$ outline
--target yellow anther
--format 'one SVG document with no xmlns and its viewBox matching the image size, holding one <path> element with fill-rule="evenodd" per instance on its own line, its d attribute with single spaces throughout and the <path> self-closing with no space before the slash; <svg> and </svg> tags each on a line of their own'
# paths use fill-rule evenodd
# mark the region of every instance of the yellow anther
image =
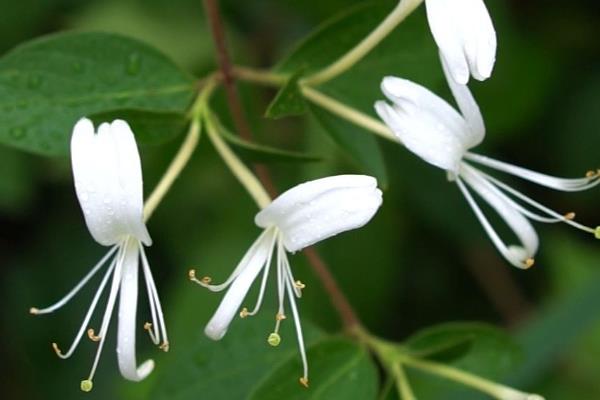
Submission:
<svg viewBox="0 0 600 400">
<path fill-rule="evenodd" d="M 239 314 L 241 318 L 245 318 L 250 314 L 247 308 L 245 307 L 243 308 L 242 309 Z"/>
<path fill-rule="evenodd" d="M 152 327 L 152 323 L 148 322 L 145 322 L 143 328 L 145 330 L 150 331 Z"/>
<path fill-rule="evenodd" d="M 595 229 L 594 234 L 596 239 L 600 239 L 600 226 L 597 226 Z"/>
<path fill-rule="evenodd" d="M 188 276 L 190 280 L 195 280 L 196 278 L 196 273 L 195 269 L 190 269 L 188 272 Z"/>
<path fill-rule="evenodd" d="M 574 219 L 576 215 L 575 212 L 570 212 L 566 214 L 565 213 L 564 218 L 568 220 L 572 220 Z"/>
<path fill-rule="evenodd" d="M 287 318 L 284 314 L 280 313 L 277 313 L 275 317 L 276 321 L 281 321 Z"/>
<path fill-rule="evenodd" d="M 37 315 L 39 313 L 39 309 L 35 307 L 31 307 L 29 310 L 30 314 Z"/>
<path fill-rule="evenodd" d="M 300 384 L 307 388 L 309 387 L 309 382 L 307 377 L 300 377 L 299 380 Z"/>
<path fill-rule="evenodd" d="M 202 278 L 201 281 L 204 284 L 210 284 L 212 282 L 212 278 L 208 276 L 206 276 Z"/>
<path fill-rule="evenodd" d="M 93 388 L 93 383 L 91 380 L 87 379 L 86 380 L 82 380 L 80 384 L 80 389 L 84 392 L 90 392 Z"/>
<path fill-rule="evenodd" d="M 52 345 L 52 347 L 55 352 L 58 356 L 62 356 L 62 353 L 57 344 L 58 343 L 53 342 Z"/>
<path fill-rule="evenodd" d="M 299 289 L 303 289 L 307 286 L 304 283 L 299 280 L 298 280 L 294 282 L 294 286 Z"/>
<path fill-rule="evenodd" d="M 535 264 L 535 260 L 532 258 L 528 258 L 524 263 L 526 268 L 530 268 L 531 267 Z"/>
<path fill-rule="evenodd" d="M 163 350 L 164 352 L 168 352 L 170 348 L 169 342 L 165 341 L 159 346 L 159 349 Z"/>
<path fill-rule="evenodd" d="M 88 338 L 93 341 L 96 342 L 100 341 L 101 337 L 97 335 L 95 335 L 95 333 L 94 329 L 90 328 L 87 331 Z"/>
<path fill-rule="evenodd" d="M 593 178 L 597 176 L 598 175 L 598 171 L 588 170 L 590 171 L 587 171 L 585 175 L 587 179 L 588 178 Z"/>
<path fill-rule="evenodd" d="M 281 340 L 281 339 L 280 335 L 274 332 L 269 335 L 267 340 L 268 344 L 274 347 L 278 346 L 280 344 Z"/>
</svg>

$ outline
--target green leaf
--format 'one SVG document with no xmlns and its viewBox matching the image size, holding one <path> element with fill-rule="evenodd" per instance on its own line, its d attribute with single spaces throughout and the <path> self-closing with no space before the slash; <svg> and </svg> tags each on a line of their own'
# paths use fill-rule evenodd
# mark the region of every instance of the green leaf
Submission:
<svg viewBox="0 0 600 400">
<path fill-rule="evenodd" d="M 223 138 L 231 144 L 236 147 L 238 153 L 244 158 L 249 161 L 266 162 L 310 162 L 321 161 L 322 157 L 312 154 L 285 150 L 265 145 L 247 141 L 237 135 L 230 132 L 221 122 L 217 120 L 218 127 L 219 132 Z"/>
<path fill-rule="evenodd" d="M 335 80 L 336 86 L 329 83 L 323 85 L 344 89 L 349 92 L 359 91 L 380 94 L 379 83 L 383 76 L 391 74 L 414 80 L 422 84 L 437 83 L 443 80 L 437 49 L 429 31 L 422 7 L 409 17 L 363 59 Z M 294 73 L 302 69 L 304 77 L 330 64 L 355 46 L 387 17 L 390 11 L 397 5 L 397 1 L 370 1 L 347 8 L 318 27 L 295 47 L 287 57 L 275 67 L 275 71 L 282 73 Z M 368 108 L 372 107 L 371 101 Z"/>
<path fill-rule="evenodd" d="M 361 129 L 350 123 L 340 119 L 314 105 L 309 109 L 326 133 L 360 166 L 365 169 L 365 172 L 376 177 L 381 187 L 386 188 L 388 184 L 388 178 L 383 156 L 381 149 L 375 137 L 364 133 Z"/>
<path fill-rule="evenodd" d="M 293 322 L 288 320 L 282 324 L 281 334 L 282 342 L 278 347 L 272 347 L 267 344 L 267 338 L 274 325 L 274 311 L 263 310 L 255 317 L 234 320 L 225 337 L 219 341 L 213 341 L 197 331 L 197 339 L 191 347 L 175 349 L 161 369 L 153 379 L 152 398 L 158 400 L 167 399 L 171 400 L 224 399 L 247 399 L 273 371 L 293 360 L 295 367 L 294 373 L 290 378 L 292 383 L 300 392 L 304 390 L 297 381 L 302 372 Z M 312 325 L 303 321 L 303 329 L 307 346 L 322 338 L 322 333 Z M 318 363 L 318 359 L 312 359 L 308 361 Z"/>
<path fill-rule="evenodd" d="M 276 119 L 288 116 L 304 114 L 307 110 L 306 103 L 298 85 L 298 80 L 302 73 L 299 72 L 294 74 L 282 88 L 278 92 L 275 97 L 269 105 L 265 113 L 265 117 Z"/>
<path fill-rule="evenodd" d="M 452 322 L 428 328 L 414 335 L 406 341 L 405 345 L 412 351 L 418 354 L 419 352 L 430 358 L 448 358 L 444 363 L 479 376 L 496 381 L 501 380 L 519 364 L 522 359 L 522 352 L 510 336 L 493 326 L 481 323 L 457 322 Z M 427 373 L 408 368 L 407 372 L 412 386 L 419 399 L 463 399 L 480 398 L 474 391 L 449 380 L 445 380 Z"/>
<path fill-rule="evenodd" d="M 321 341 L 308 349 L 309 369 L 310 373 L 309 388 L 303 388 L 298 381 L 301 364 L 295 356 L 278 368 L 266 379 L 258 387 L 249 398 L 253 400 L 276 400 L 325 399 L 329 400 L 344 399 L 359 399 L 363 400 L 376 399 L 378 388 L 378 372 L 367 352 L 357 344 L 339 339 Z"/>
<path fill-rule="evenodd" d="M 185 131 L 186 127 L 189 123 L 184 114 L 169 112 L 159 112 L 131 109 L 116 111 L 109 111 L 96 114 L 89 116 L 96 126 L 101 123 L 108 122 L 118 119 L 126 120 L 132 128 L 138 142 L 142 144 L 159 144 L 174 138 Z"/>
<path fill-rule="evenodd" d="M 184 113 L 194 94 L 193 80 L 162 54 L 145 44 L 122 36 L 105 33 L 63 33 L 34 40 L 16 48 L 0 59 L 0 128 L 0 142 L 25 150 L 48 155 L 62 155 L 67 153 L 69 138 L 74 124 L 79 118 L 103 112 L 130 109 L 163 112 Z"/>
<path fill-rule="evenodd" d="M 414 334 L 410 337 L 404 343 L 411 355 L 422 358 L 430 358 L 438 360 L 450 361 L 462 356 L 470 350 L 471 346 L 481 332 L 480 328 L 487 329 L 486 325 L 474 323 L 458 323 L 452 322 L 426 328 Z"/>
<path fill-rule="evenodd" d="M 521 363 L 513 372 L 511 381 L 520 386 L 536 382 L 564 356 L 572 357 L 574 344 L 585 334 L 590 332 L 592 327 L 600 322 L 598 307 L 600 303 L 600 272 L 598 268 L 599 252 L 592 238 L 587 246 L 572 239 L 567 239 L 563 236 L 553 236 L 546 242 L 548 270 L 561 285 L 571 282 L 572 287 L 567 290 L 563 287 L 561 291 L 542 305 L 540 311 L 520 327 L 517 337 L 518 342 L 525 350 L 525 362 Z M 578 270 L 580 277 L 570 277 Z"/>
</svg>

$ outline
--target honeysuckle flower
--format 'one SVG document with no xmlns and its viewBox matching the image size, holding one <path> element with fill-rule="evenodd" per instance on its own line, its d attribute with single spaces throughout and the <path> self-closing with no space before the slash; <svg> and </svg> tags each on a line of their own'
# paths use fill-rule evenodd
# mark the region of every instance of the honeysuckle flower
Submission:
<svg viewBox="0 0 600 400">
<path fill-rule="evenodd" d="M 452 77 L 457 83 L 466 84 L 470 75 L 479 80 L 484 80 L 490 77 L 495 61 L 497 43 L 495 31 L 489 14 L 483 0 L 425 0 L 426 10 L 430 29 L 444 59 L 449 67 Z"/>
<path fill-rule="evenodd" d="M 592 228 L 574 221 L 575 213 L 560 214 L 532 199 L 503 182 L 479 169 L 475 164 L 501 171 L 552 189 L 571 192 L 589 189 L 600 183 L 600 170 L 590 171 L 582 178 L 570 179 L 554 177 L 480 155 L 469 151 L 483 141 L 485 130 L 482 115 L 467 86 L 458 84 L 451 78 L 443 60 L 442 64 L 451 90 L 457 103 L 460 113 L 442 99 L 422 86 L 401 78 L 385 77 L 381 85 L 382 91 L 391 102 L 379 101 L 375 104 L 376 111 L 401 143 L 414 153 L 429 163 L 447 171 L 449 180 L 455 181 L 495 246 L 512 265 L 521 268 L 532 267 L 538 246 L 538 236 L 529 220 L 550 223 L 563 222 L 581 230 L 591 233 L 600 239 L 600 227 Z M 479 207 L 468 188 L 476 193 L 495 210 L 516 235 L 520 243 L 516 245 L 505 244 Z"/>
<path fill-rule="evenodd" d="M 140 259 L 149 300 L 152 322 L 144 325 L 154 343 L 164 350 L 168 351 L 168 340 L 161 306 L 144 248 L 153 244 L 143 220 L 143 185 L 140 159 L 134 136 L 128 124 L 121 120 L 100 124 L 97 134 L 91 121 L 85 118 L 78 121 L 73 130 L 71 142 L 71 154 L 76 193 L 83 212 L 86 224 L 92 236 L 99 244 L 110 247 L 109 251 L 67 295 L 51 306 L 43 309 L 31 308 L 30 313 L 37 315 L 51 313 L 66 305 L 100 270 L 104 269 L 104 275 L 81 325 L 68 351 L 64 354 L 55 342 L 52 345 L 57 355 L 65 360 L 73 354 L 87 329 L 87 335 L 93 341 L 98 342 L 97 352 L 88 378 L 81 381 L 81 390 L 90 391 L 93 385 L 93 377 L 104 345 L 115 303 L 119 299 L 117 338 L 117 353 L 120 372 L 127 380 L 140 381 L 150 374 L 154 366 L 153 360 L 149 359 L 138 366 L 135 353 L 139 265 Z M 108 297 L 99 332 L 89 327 L 89 322 L 110 279 L 111 282 Z"/>
<path fill-rule="evenodd" d="M 300 298 L 304 284 L 294 278 L 286 252 L 294 253 L 318 242 L 343 232 L 361 227 L 371 220 L 382 202 L 382 193 L 377 187 L 377 181 L 373 177 L 361 175 L 341 175 L 314 180 L 298 185 L 279 196 L 255 216 L 255 224 L 264 230 L 247 252 L 227 280 L 221 285 L 212 285 L 209 276 L 197 280 L 195 270 L 190 270 L 190 279 L 202 286 L 216 292 L 229 288 L 215 313 L 206 326 L 205 333 L 210 339 L 219 340 L 224 336 L 232 320 L 237 312 L 243 318 L 255 315 L 259 310 L 262 303 L 274 252 L 277 279 L 278 309 L 276 314 L 274 331 L 268 336 L 268 343 L 273 346 L 278 346 L 281 340 L 279 333 L 280 322 L 286 318 L 284 302 L 286 294 L 295 324 L 299 348 L 303 364 L 303 375 L 299 380 L 304 386 L 308 386 L 308 367 L 299 316 L 295 298 Z M 262 270 L 262 277 L 258 299 L 253 309 L 240 308 L 251 286 Z"/>
</svg>

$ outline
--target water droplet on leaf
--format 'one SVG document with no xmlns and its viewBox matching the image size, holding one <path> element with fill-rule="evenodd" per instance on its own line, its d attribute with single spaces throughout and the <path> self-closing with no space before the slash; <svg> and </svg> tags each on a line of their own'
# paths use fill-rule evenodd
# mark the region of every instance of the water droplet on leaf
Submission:
<svg viewBox="0 0 600 400">
<path fill-rule="evenodd" d="M 42 79 L 37 75 L 32 75 L 28 78 L 27 85 L 29 89 L 35 89 L 39 88 L 42 82 Z"/>
<path fill-rule="evenodd" d="M 136 75 L 139 73 L 140 69 L 141 59 L 138 53 L 133 53 L 129 55 L 126 67 L 126 70 L 127 74 L 132 75 Z"/>
<path fill-rule="evenodd" d="M 81 73 L 83 70 L 83 65 L 78 61 L 77 61 L 72 64 L 72 70 L 77 73 Z"/>
<path fill-rule="evenodd" d="M 11 137 L 16 140 L 20 140 L 24 138 L 26 135 L 26 130 L 20 127 L 16 127 L 11 129 L 10 130 L 9 132 Z"/>
</svg>

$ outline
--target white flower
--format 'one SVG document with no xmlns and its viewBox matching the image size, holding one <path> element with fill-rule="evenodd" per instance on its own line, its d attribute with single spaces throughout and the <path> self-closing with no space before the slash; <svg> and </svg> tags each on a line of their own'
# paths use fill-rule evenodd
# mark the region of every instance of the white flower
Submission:
<svg viewBox="0 0 600 400">
<path fill-rule="evenodd" d="M 52 306 L 43 309 L 31 308 L 31 313 L 36 315 L 54 312 L 66 304 L 104 267 L 104 275 L 78 332 L 68 351 L 64 354 L 54 342 L 53 347 L 58 356 L 65 359 L 73 354 L 87 328 L 99 300 L 108 282 L 112 278 L 106 307 L 98 335 L 92 328 L 87 329 L 87 336 L 99 344 L 89 377 L 81 382 L 81 389 L 89 392 L 92 388 L 92 381 L 106 337 L 115 303 L 119 296 L 117 347 L 118 364 L 121 373 L 127 380 L 140 381 L 150 374 L 154 366 L 153 360 L 147 360 L 138 367 L 135 350 L 139 260 L 144 274 L 153 323 L 144 325 L 154 343 L 164 350 L 168 351 L 168 342 L 163 314 L 144 248 L 152 243 L 143 219 L 143 188 L 140 158 L 134 136 L 128 124 L 121 120 L 101 124 L 96 135 L 92 121 L 82 118 L 74 127 L 71 143 L 72 165 L 76 192 L 89 230 L 94 239 L 103 246 L 111 246 L 109 251 L 67 295 Z"/>
<path fill-rule="evenodd" d="M 286 318 L 284 310 L 284 297 L 286 293 L 295 323 L 304 372 L 300 381 L 303 385 L 308 386 L 308 368 L 299 317 L 294 297 L 301 297 L 302 282 L 294 279 L 286 253 L 297 251 L 345 231 L 362 227 L 372 218 L 382 202 L 382 194 L 374 177 L 360 175 L 340 175 L 307 182 L 286 191 L 256 215 L 255 223 L 264 230 L 239 263 L 231 275 L 222 285 L 210 285 L 211 279 L 207 277 L 197 280 L 194 269 L 190 271 L 190 278 L 195 282 L 213 291 L 220 291 L 229 288 L 217 310 L 205 328 L 206 335 L 212 339 L 219 340 L 224 336 L 233 318 L 238 311 L 251 286 L 262 270 L 263 272 L 258 300 L 252 311 L 242 308 L 239 314 L 242 318 L 254 315 L 258 312 L 262 302 L 274 250 L 276 254 L 276 268 L 279 305 L 274 332 L 268 337 L 268 343 L 276 347 L 280 343 L 279 328 L 281 321 Z"/>
<path fill-rule="evenodd" d="M 411 151 L 429 163 L 448 171 L 449 179 L 455 181 L 496 247 L 511 264 L 520 268 L 527 268 L 533 265 L 534 257 L 538 247 L 538 236 L 528 219 L 546 223 L 563 222 L 600 237 L 600 227 L 594 229 L 575 222 L 574 213 L 560 214 L 546 207 L 479 169 L 472 164 L 483 165 L 556 190 L 569 191 L 579 191 L 591 188 L 600 183 L 600 171 L 589 171 L 584 178 L 570 179 L 553 177 L 473 153 L 468 150 L 482 142 L 485 135 L 484 123 L 479 109 L 467 86 L 458 84 L 451 78 L 443 60 L 442 64 L 450 87 L 461 113 L 457 111 L 442 99 L 425 88 L 410 81 L 394 77 L 385 77 L 380 87 L 392 104 L 382 101 L 376 102 L 375 109 L 397 138 L 402 143 Z M 491 225 L 471 195 L 469 187 L 494 208 L 519 239 L 520 245 L 506 245 Z"/>
<path fill-rule="evenodd" d="M 427 15 L 430 29 L 444 59 L 449 67 L 452 76 L 457 83 L 467 84 L 470 75 L 479 80 L 484 80 L 490 77 L 494 65 L 496 53 L 496 34 L 489 14 L 483 0 L 425 0 Z"/>
</svg>

